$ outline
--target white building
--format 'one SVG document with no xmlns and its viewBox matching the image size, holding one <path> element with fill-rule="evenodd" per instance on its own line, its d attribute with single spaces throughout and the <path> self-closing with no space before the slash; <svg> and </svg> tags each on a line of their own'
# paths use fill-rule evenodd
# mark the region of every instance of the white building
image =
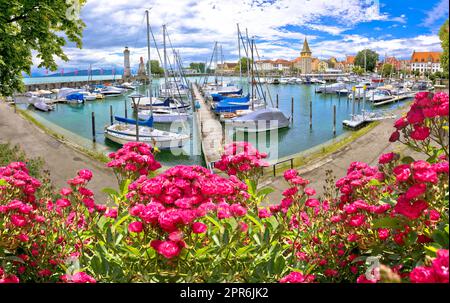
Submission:
<svg viewBox="0 0 450 303">
<path fill-rule="evenodd" d="M 416 52 L 414 51 L 412 55 L 411 61 L 410 65 L 411 71 L 419 71 L 421 75 L 426 72 L 430 73 L 434 73 L 438 71 L 441 72 L 444 70 L 441 68 L 440 59 L 442 52 Z"/>
</svg>

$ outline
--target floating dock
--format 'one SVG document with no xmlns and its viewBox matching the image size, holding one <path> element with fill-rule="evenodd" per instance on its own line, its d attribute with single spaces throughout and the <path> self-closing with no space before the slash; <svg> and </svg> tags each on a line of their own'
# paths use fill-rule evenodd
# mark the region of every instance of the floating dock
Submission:
<svg viewBox="0 0 450 303">
<path fill-rule="evenodd" d="M 201 141 L 202 150 L 206 164 L 209 169 L 213 169 L 213 164 L 220 159 L 223 152 L 224 135 L 221 123 L 217 119 L 214 113 L 210 110 L 209 106 L 200 92 L 197 84 L 193 84 L 192 86 L 195 99 L 199 102 L 200 108 L 196 110 L 194 115 L 197 120 L 197 124 L 199 128 Z"/>
<path fill-rule="evenodd" d="M 393 114 L 388 113 L 376 112 L 364 112 L 366 113 L 354 115 L 350 120 L 343 120 L 342 122 L 345 127 L 353 129 L 357 129 L 361 127 L 370 122 L 379 121 L 387 119 L 394 119 L 398 116 Z"/>
</svg>

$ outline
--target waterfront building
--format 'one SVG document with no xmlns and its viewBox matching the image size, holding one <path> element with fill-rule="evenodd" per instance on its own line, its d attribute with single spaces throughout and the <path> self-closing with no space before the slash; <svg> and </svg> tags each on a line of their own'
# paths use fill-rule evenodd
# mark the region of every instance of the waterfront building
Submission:
<svg viewBox="0 0 450 303">
<path fill-rule="evenodd" d="M 329 65 L 327 61 L 326 61 L 323 60 L 318 63 L 318 72 L 321 73 L 325 73 L 326 70 L 329 69 Z"/>
<path fill-rule="evenodd" d="M 318 67 L 320 60 L 317 58 L 312 58 L 311 65 L 311 72 L 315 73 L 318 72 L 319 68 L 319 65 Z"/>
<path fill-rule="evenodd" d="M 347 55 L 345 61 L 342 62 L 345 68 L 344 69 L 345 72 L 352 72 L 355 65 L 355 57 L 357 56 Z"/>
<path fill-rule="evenodd" d="M 403 71 L 410 71 L 411 69 L 411 60 L 400 60 L 400 70 Z"/>
<path fill-rule="evenodd" d="M 275 70 L 282 71 L 289 71 L 292 66 L 292 62 L 284 59 L 278 59 L 273 62 L 273 67 Z"/>
<path fill-rule="evenodd" d="M 256 61 L 256 66 L 258 70 L 258 71 L 265 72 L 269 72 L 273 70 L 274 70 L 274 68 L 273 61 L 271 60 L 258 60 L 260 61 Z"/>
<path fill-rule="evenodd" d="M 306 36 L 303 43 L 303 46 L 299 57 L 293 60 L 293 67 L 300 69 L 301 73 L 304 74 L 308 74 L 312 72 L 312 60 L 313 60 L 311 51 Z"/>
<path fill-rule="evenodd" d="M 434 73 L 438 71 L 442 72 L 443 70 L 440 63 L 442 52 L 418 52 L 414 51 L 411 58 L 411 71 L 419 71 L 422 75 L 425 73 Z"/>
<path fill-rule="evenodd" d="M 217 64 L 217 72 L 225 74 L 231 74 L 235 73 L 236 69 L 237 67 L 238 69 L 238 63 L 235 63 L 225 62 L 222 64 Z"/>
<path fill-rule="evenodd" d="M 126 45 L 124 52 L 124 69 L 123 78 L 126 82 L 131 76 L 130 57 L 130 52 L 127 46 Z"/>
<path fill-rule="evenodd" d="M 140 57 L 140 62 L 138 70 L 138 76 L 140 77 L 142 77 L 146 76 L 146 70 L 145 65 L 143 59 L 143 57 Z"/>
</svg>

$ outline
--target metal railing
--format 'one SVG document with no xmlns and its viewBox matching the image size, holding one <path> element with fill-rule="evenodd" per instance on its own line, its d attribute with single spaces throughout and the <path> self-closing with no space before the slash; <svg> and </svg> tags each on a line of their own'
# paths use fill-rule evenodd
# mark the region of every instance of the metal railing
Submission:
<svg viewBox="0 0 450 303">
<path fill-rule="evenodd" d="M 289 158 L 291 159 L 284 160 L 276 163 L 272 165 L 273 171 L 273 175 L 275 178 L 276 174 L 276 166 L 280 164 L 287 163 L 285 162 L 290 162 L 290 166 L 292 170 L 294 167 L 294 158 Z"/>
</svg>

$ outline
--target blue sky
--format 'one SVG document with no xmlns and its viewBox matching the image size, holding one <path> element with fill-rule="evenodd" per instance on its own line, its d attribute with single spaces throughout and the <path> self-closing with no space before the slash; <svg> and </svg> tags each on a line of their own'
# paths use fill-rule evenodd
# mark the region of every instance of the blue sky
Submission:
<svg viewBox="0 0 450 303">
<path fill-rule="evenodd" d="M 68 70 L 72 68 L 85 69 L 91 64 L 95 67 L 123 66 L 122 50 L 126 44 L 130 49 L 132 65 L 137 66 L 140 56 L 146 57 L 146 37 L 144 17 L 145 9 L 151 7 L 150 22 L 159 44 L 162 40 L 161 30 L 162 24 L 166 24 L 174 47 L 178 49 L 184 62 L 200 61 L 205 62 L 210 57 L 215 40 L 223 44 L 223 53 L 226 61 L 236 61 L 238 56 L 236 30 L 236 23 L 240 24 L 241 29 L 248 28 L 249 35 L 255 37 L 260 56 L 264 59 L 293 59 L 298 56 L 305 36 L 307 35 L 314 57 L 327 58 L 334 56 L 341 60 L 348 54 L 353 54 L 364 48 L 374 49 L 381 55 L 396 56 L 400 58 L 409 58 L 413 50 L 420 51 L 441 51 L 440 42 L 437 35 L 440 26 L 448 16 L 449 0 L 398 0 L 394 1 L 352 0 L 159 0 L 88 0 L 86 6 L 81 9 L 81 17 L 87 25 L 84 32 L 83 49 L 78 49 L 69 44 L 64 48 L 71 62 L 58 62 L 61 68 Z"/>
</svg>

